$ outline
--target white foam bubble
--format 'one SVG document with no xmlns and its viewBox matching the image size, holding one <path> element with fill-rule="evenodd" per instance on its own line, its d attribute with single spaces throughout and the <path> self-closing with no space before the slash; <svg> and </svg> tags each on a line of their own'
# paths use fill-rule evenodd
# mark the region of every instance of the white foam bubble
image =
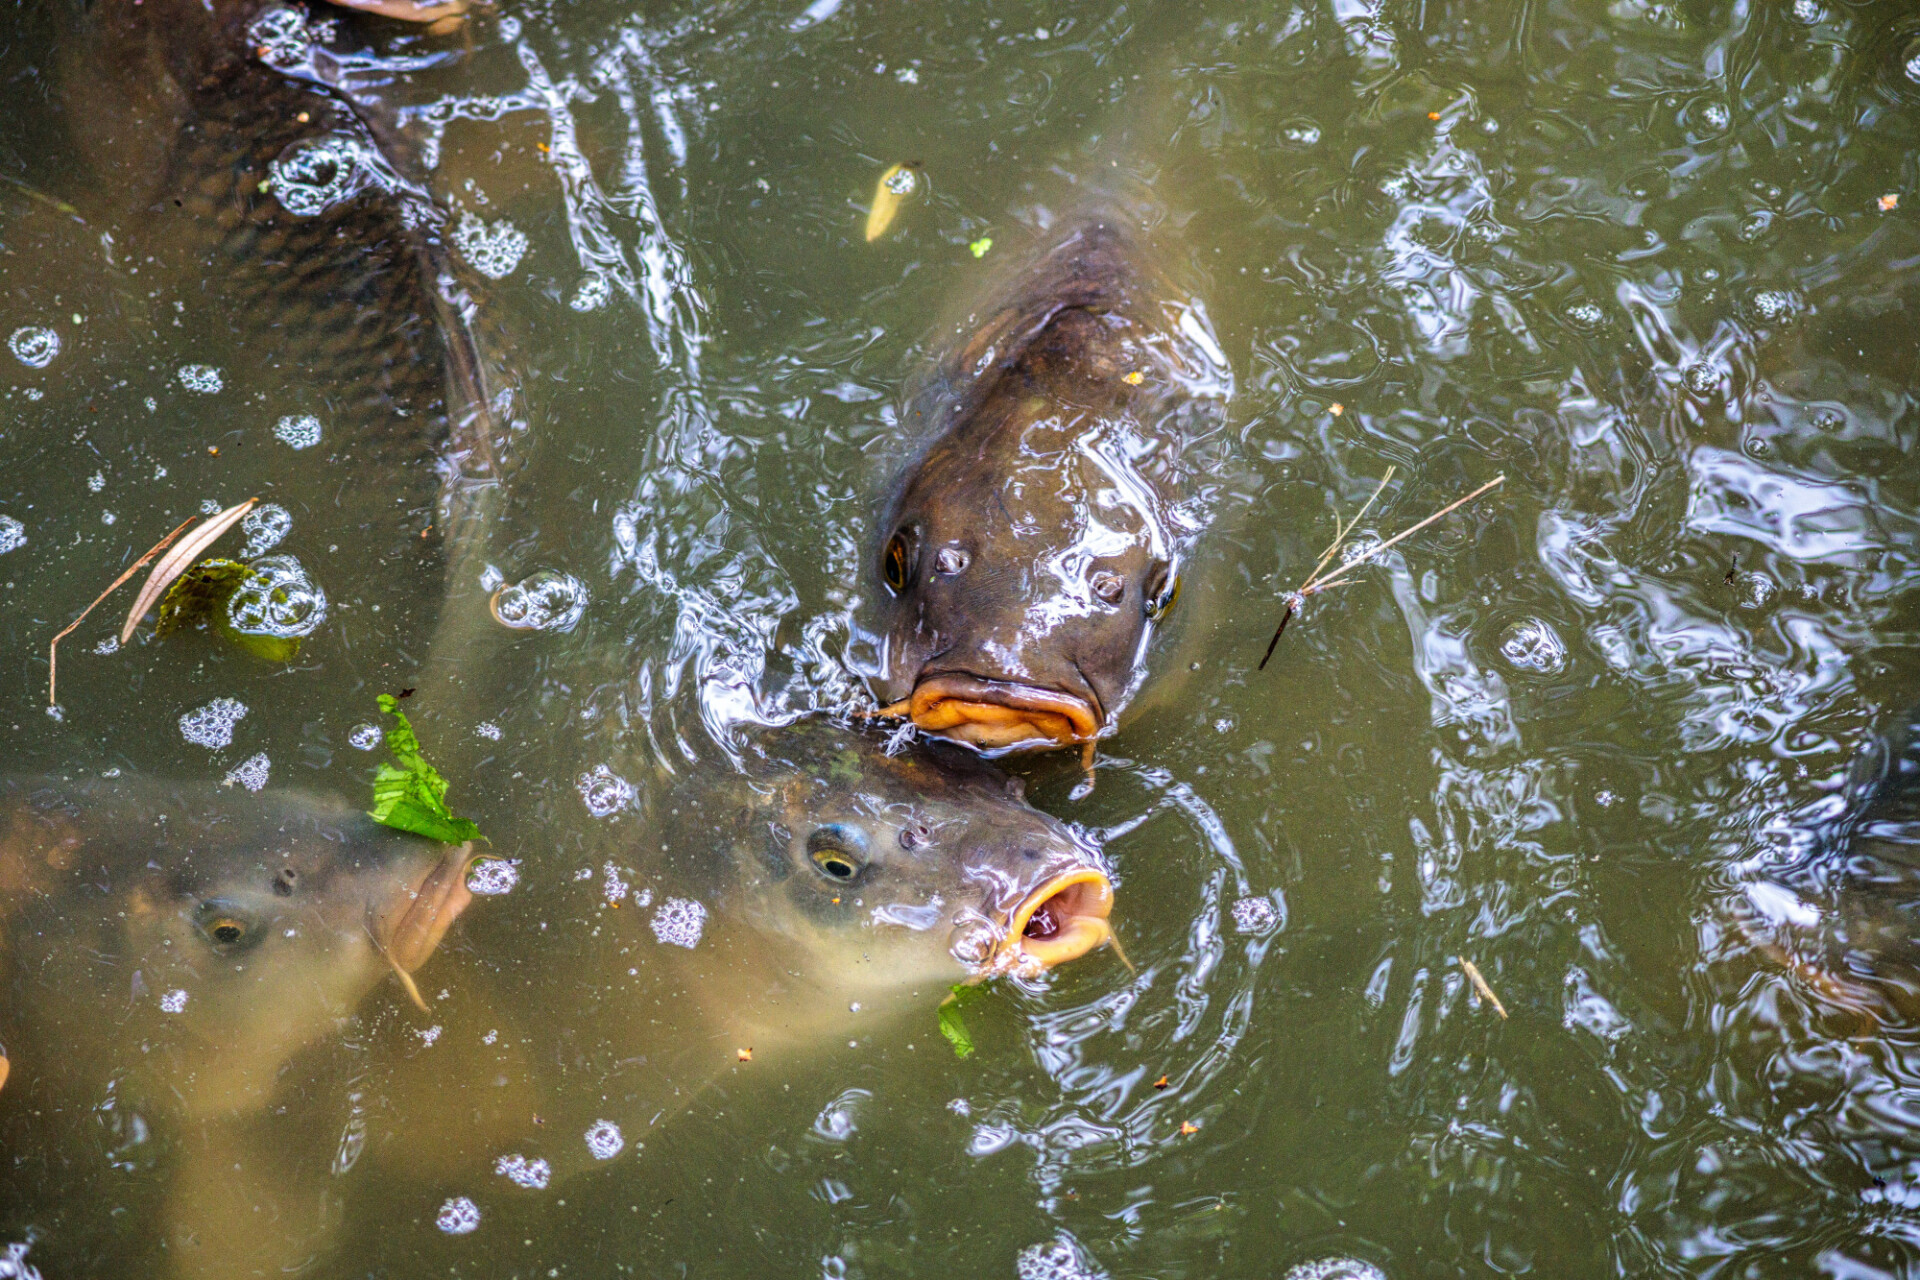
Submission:
<svg viewBox="0 0 1920 1280">
<path fill-rule="evenodd" d="M 58 334 L 50 328 L 35 326 L 27 326 L 14 330 L 8 341 L 9 350 L 24 364 L 33 368 L 43 368 L 50 364 L 59 353 L 61 343 Z"/>
<path fill-rule="evenodd" d="M 1028 1246 L 1017 1255 L 1015 1262 L 1016 1275 L 1021 1280 L 1097 1280 L 1107 1275 L 1071 1235 L 1062 1232 L 1050 1241 Z"/>
<path fill-rule="evenodd" d="M 502 739 L 502 731 L 498 725 L 490 721 L 482 721 L 475 726 L 476 735 L 487 740 L 497 742 Z"/>
<path fill-rule="evenodd" d="M 551 1180 L 551 1170 L 548 1161 L 538 1158 L 530 1159 L 518 1154 L 510 1154 L 499 1157 L 494 1165 L 496 1174 L 507 1178 L 518 1186 L 531 1189 L 545 1189 Z"/>
<path fill-rule="evenodd" d="M 372 177 L 365 148 L 359 140 L 346 135 L 332 135 L 298 141 L 269 165 L 268 189 L 291 214 L 311 218 L 348 199 L 367 186 Z"/>
<path fill-rule="evenodd" d="M 202 394 L 212 394 L 220 392 L 224 386 L 224 379 L 220 370 L 212 366 L 201 364 L 190 364 L 178 369 L 178 379 L 187 390 Z"/>
<path fill-rule="evenodd" d="M 602 1119 L 594 1122 L 585 1133 L 584 1139 L 591 1154 L 597 1160 L 610 1160 L 620 1154 L 625 1145 L 625 1139 L 618 1125 L 611 1121 Z"/>
<path fill-rule="evenodd" d="M 529 244 L 527 236 L 505 220 L 489 224 L 471 212 L 465 212 L 451 236 L 458 251 L 477 271 L 491 279 L 502 279 L 513 272 L 527 251 Z"/>
<path fill-rule="evenodd" d="M 577 312 L 592 312 L 603 308 L 611 299 L 611 282 L 605 274 L 595 272 L 583 278 L 569 302 L 570 307 Z"/>
<path fill-rule="evenodd" d="M 572 575 L 550 571 L 540 571 L 519 582 L 499 587 L 490 606 L 497 621 L 508 628 L 559 631 L 570 631 L 583 616 L 588 597 L 585 584 Z"/>
<path fill-rule="evenodd" d="M 383 735 L 379 727 L 369 723 L 360 723 L 348 732 L 348 742 L 353 748 L 363 751 L 372 751 L 380 745 Z"/>
<path fill-rule="evenodd" d="M 490 858 L 475 863 L 470 870 L 467 879 L 467 887 L 471 893 L 482 896 L 498 896 L 510 892 L 517 884 L 520 876 L 518 860 Z"/>
<path fill-rule="evenodd" d="M 1515 624 L 1509 628 L 1500 645 L 1501 654 L 1516 668 L 1547 674 L 1556 674 L 1565 669 L 1567 658 L 1566 645 L 1553 627 L 1543 619 L 1531 618 Z"/>
<path fill-rule="evenodd" d="M 576 785 L 589 812 L 596 817 L 606 817 L 628 808 L 637 797 L 633 785 L 611 771 L 605 764 L 600 764 L 592 772 L 579 775 Z"/>
<path fill-rule="evenodd" d="M 321 421 L 311 414 L 282 416 L 274 428 L 274 436 L 296 450 L 302 450 L 320 443 L 323 431 Z"/>
<path fill-rule="evenodd" d="M 669 898 L 658 907 L 650 920 L 651 928 L 659 942 L 691 949 L 697 945 L 703 933 L 707 912 L 703 904 L 691 899 Z"/>
<path fill-rule="evenodd" d="M 22 522 L 11 516 L 0 515 L 0 555 L 19 549 L 27 543 L 26 529 Z"/>
<path fill-rule="evenodd" d="M 188 1000 L 188 993 L 182 989 L 172 989 L 160 996 L 159 1005 L 162 1011 L 168 1013 L 179 1013 L 185 1010 Z"/>
<path fill-rule="evenodd" d="M 250 792 L 259 792 L 269 781 L 270 763 L 268 755 L 263 752 L 254 755 L 227 773 L 223 782 L 229 786 L 238 784 Z"/>
<path fill-rule="evenodd" d="M 481 1215 L 478 1206 L 468 1197 L 460 1196 L 445 1200 L 435 1221 L 440 1230 L 450 1235 L 462 1235 L 471 1233 L 479 1227 Z"/>
<path fill-rule="evenodd" d="M 1385 1275 L 1376 1265 L 1361 1259 L 1338 1256 L 1318 1259 L 1296 1265 L 1287 1272 L 1284 1280 L 1387 1280 Z"/>
<path fill-rule="evenodd" d="M 1255 896 L 1239 899 L 1232 904 L 1231 911 L 1237 930 L 1242 933 L 1263 935 L 1273 932 L 1279 923 L 1279 913 L 1271 898 Z"/>
<path fill-rule="evenodd" d="M 180 732 L 187 741 L 211 749 L 219 749 L 230 745 L 237 722 L 248 714 L 248 708 L 237 700 L 230 698 L 217 698 L 209 703 L 184 714 L 179 719 Z"/>
<path fill-rule="evenodd" d="M 604 867 L 605 877 L 602 888 L 604 895 L 610 903 L 617 903 L 625 899 L 630 890 L 629 884 L 622 878 L 620 870 L 613 862 L 607 862 Z"/>
<path fill-rule="evenodd" d="M 43 1280 L 41 1271 L 25 1261 L 30 1245 L 25 1242 L 9 1242 L 0 1253 L 0 1280 Z"/>
<path fill-rule="evenodd" d="M 231 595 L 226 605 L 228 623 L 241 634 L 290 639 L 311 635 L 325 622 L 329 606 L 324 592 L 309 576 L 296 557 L 281 555 L 260 557 L 249 565 L 253 571 Z"/>
<path fill-rule="evenodd" d="M 87 481 L 87 487 L 90 492 L 99 493 L 105 488 L 105 477 L 103 472 L 96 471 Z"/>
<path fill-rule="evenodd" d="M 241 521 L 241 531 L 247 540 L 242 553 L 243 557 L 249 559 L 262 555 L 285 538 L 292 528 L 292 517 L 286 508 L 278 504 L 269 503 L 255 508 L 246 514 Z"/>
</svg>

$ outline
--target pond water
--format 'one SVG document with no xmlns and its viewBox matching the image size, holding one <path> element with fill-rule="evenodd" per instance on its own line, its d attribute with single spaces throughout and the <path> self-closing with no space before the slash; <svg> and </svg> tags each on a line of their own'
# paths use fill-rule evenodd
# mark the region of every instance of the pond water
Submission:
<svg viewBox="0 0 1920 1280">
<path fill-rule="evenodd" d="M 474 906 L 420 978 L 427 1014 L 389 983 L 282 1076 L 296 1157 L 332 1163 L 321 1200 L 298 1207 L 309 1275 L 1271 1276 L 1345 1257 L 1352 1275 L 1894 1274 L 1920 1252 L 1920 1033 L 1897 1024 L 1863 1036 L 1752 940 L 1831 901 L 1839 820 L 1860 806 L 1920 689 L 1914 393 L 1920 374 L 1920 23 L 1909 4 L 1819 0 L 1325 0 L 1171 5 L 506 3 L 453 37 L 345 19 L 356 83 L 414 129 L 519 378 L 523 461 L 484 556 L 538 622 L 436 659 L 406 600 L 374 615 L 365 549 L 316 484 L 382 493 L 379 472 L 317 480 L 297 464 L 335 402 L 250 352 L 194 281 L 141 282 L 113 252 L 130 230 L 88 214 L 82 109 L 57 89 L 65 17 L 20 14 L 3 53 L 0 353 L 0 758 L 9 774 L 149 774 L 365 797 L 374 757 L 354 748 L 378 694 L 418 684 L 421 737 L 519 882 Z M 626 1134 L 625 1157 L 551 1186 L 424 1157 L 548 1066 L 591 1094 L 567 1036 L 623 993 L 575 962 L 605 929 L 630 928 L 640 965 L 667 949 L 609 886 L 645 887 L 647 834 L 612 802 L 676 741 L 717 771 L 709 725 L 851 706 L 860 570 L 900 389 L 930 359 L 929 336 L 1113 145 L 1152 173 L 1237 380 L 1222 504 L 1159 685 L 1104 748 L 1091 796 L 1067 758 L 1021 762 L 1035 804 L 1106 838 L 1128 968 L 1107 952 L 968 1008 L 977 1053 L 957 1059 L 926 1007 L 777 1062 L 743 1062 Z M 166 1268 L 156 1223 L 179 1138 L 114 1092 L 49 1093 L 18 1060 L 0 1103 L 0 1234 L 48 1277 Z M 62 643 L 58 709 L 47 710 L 47 641 L 137 555 L 180 520 L 254 495 L 282 509 L 286 553 L 326 591 L 332 614 L 284 666 L 189 636 L 115 646 L 122 594 Z M 1393 468 L 1354 540 L 1388 536 L 1501 473 L 1505 484 L 1307 605 L 1257 672 L 1285 595 Z M 872 244 L 862 232 L 875 181 L 913 160 L 930 187 Z"/>
</svg>

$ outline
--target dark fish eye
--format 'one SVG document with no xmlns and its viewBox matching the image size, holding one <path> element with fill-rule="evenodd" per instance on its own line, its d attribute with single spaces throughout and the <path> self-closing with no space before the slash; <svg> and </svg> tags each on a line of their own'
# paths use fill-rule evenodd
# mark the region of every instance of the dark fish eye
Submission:
<svg viewBox="0 0 1920 1280">
<path fill-rule="evenodd" d="M 203 904 L 198 914 L 198 927 L 205 937 L 221 952 L 230 952 L 249 945 L 258 939 L 259 931 L 246 915 L 225 903 L 215 901 Z"/>
<path fill-rule="evenodd" d="M 882 575 L 887 586 L 896 593 L 904 591 L 912 579 L 914 555 L 914 539 L 910 530 L 903 527 L 895 533 L 888 543 L 882 558 Z"/>
<path fill-rule="evenodd" d="M 1172 574 L 1168 566 L 1162 565 L 1156 569 L 1145 597 L 1144 605 L 1147 618 L 1151 621 L 1157 621 L 1172 609 L 1179 596 L 1180 584 L 1178 578 Z"/>
<path fill-rule="evenodd" d="M 856 828 L 837 823 L 820 827 L 808 837 L 808 853 L 813 865 L 819 872 L 837 883 L 848 884 L 857 879 L 867 866 L 865 834 Z"/>
<path fill-rule="evenodd" d="M 1109 604 L 1118 604 L 1125 595 L 1125 582 L 1119 574 L 1109 570 L 1101 570 L 1092 576 L 1092 588 L 1095 595 Z"/>
</svg>

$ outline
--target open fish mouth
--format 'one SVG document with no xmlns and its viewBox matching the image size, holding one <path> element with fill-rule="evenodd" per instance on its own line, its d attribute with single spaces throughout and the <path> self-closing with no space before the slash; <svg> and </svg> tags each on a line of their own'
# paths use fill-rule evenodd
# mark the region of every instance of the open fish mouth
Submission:
<svg viewBox="0 0 1920 1280">
<path fill-rule="evenodd" d="M 410 975 L 432 956 L 449 928 L 473 899 L 465 874 L 474 857 L 470 843 L 446 848 L 437 862 L 426 869 L 420 880 L 378 912 L 371 924 L 373 936 L 413 1003 L 424 1011 L 427 1007 Z"/>
<path fill-rule="evenodd" d="M 1114 941 L 1109 919 L 1115 894 L 1109 876 L 1096 868 L 1084 868 L 1058 874 L 1027 895 L 1009 914 L 1006 933 L 992 964 L 993 971 L 1033 972 L 1069 962 Z"/>
<path fill-rule="evenodd" d="M 943 674 L 922 678 L 909 698 L 882 709 L 882 714 L 907 716 L 922 731 L 968 744 L 980 750 L 1009 751 L 1050 748 L 1092 742 L 1101 728 L 1101 714 L 1091 699 L 1075 694 L 1009 681 L 990 680 L 966 674 Z"/>
</svg>

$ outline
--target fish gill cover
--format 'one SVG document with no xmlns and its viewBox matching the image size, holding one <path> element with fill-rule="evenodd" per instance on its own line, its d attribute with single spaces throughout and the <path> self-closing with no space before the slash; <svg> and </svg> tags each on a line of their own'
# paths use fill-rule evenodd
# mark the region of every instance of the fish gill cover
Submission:
<svg viewBox="0 0 1920 1280">
<path fill-rule="evenodd" d="M 423 759 L 418 741 L 405 714 L 399 710 L 397 697 L 382 693 L 376 698 L 382 712 L 394 717 L 396 724 L 385 731 L 385 740 L 394 762 L 379 764 L 373 782 L 373 806 L 367 813 L 378 823 L 448 844 L 457 844 L 484 838 L 475 822 L 454 815 L 444 800 L 448 785 L 443 776 Z"/>
</svg>

